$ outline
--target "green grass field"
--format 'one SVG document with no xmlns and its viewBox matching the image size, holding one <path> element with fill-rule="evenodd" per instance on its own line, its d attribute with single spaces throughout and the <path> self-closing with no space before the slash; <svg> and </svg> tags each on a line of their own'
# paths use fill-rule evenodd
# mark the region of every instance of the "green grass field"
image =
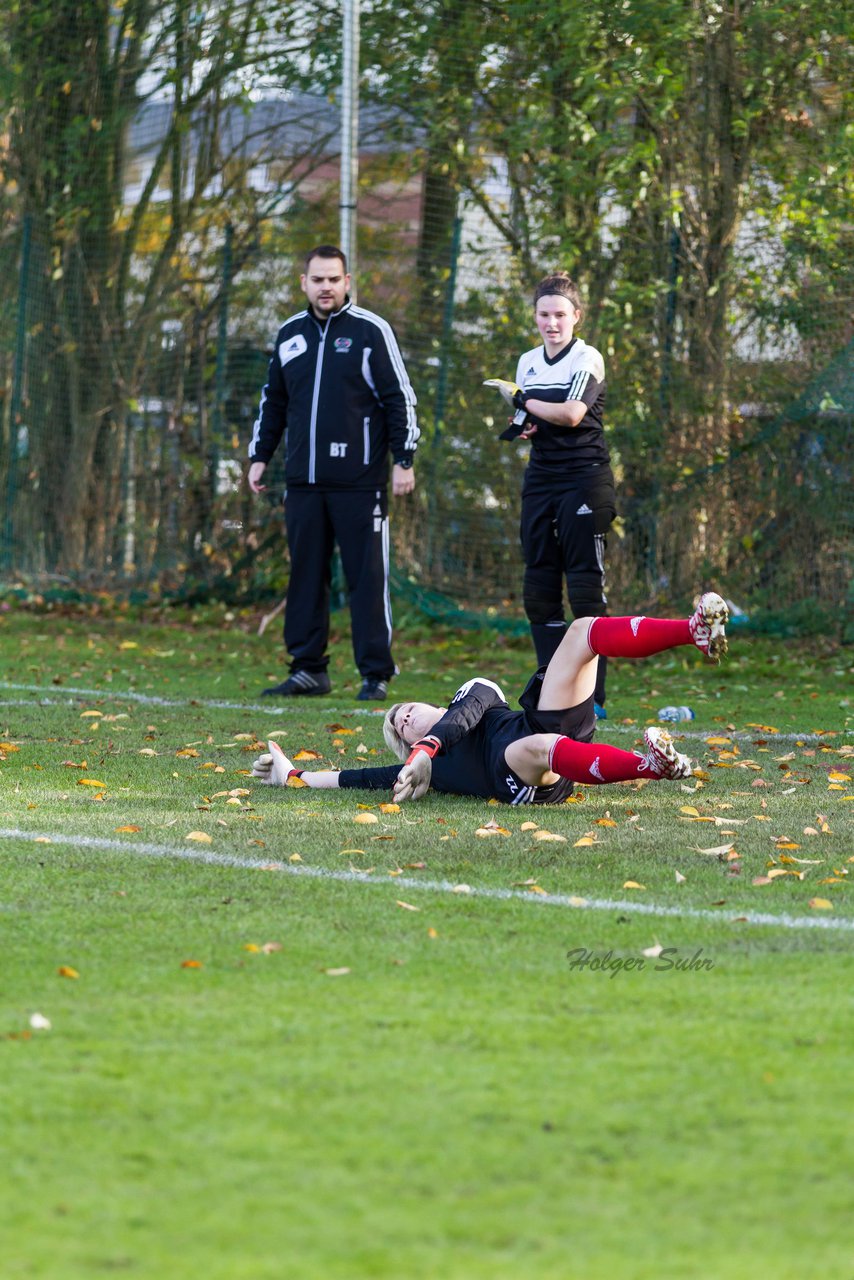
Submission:
<svg viewBox="0 0 854 1280">
<path fill-rule="evenodd" d="M 13 609 L 0 616 L 0 881 L 3 1159 L 0 1276 L 71 1280 L 121 1273 L 147 1280 L 742 1280 L 851 1280 L 850 1070 L 854 868 L 850 650 L 733 635 L 730 660 L 714 669 L 686 650 L 638 663 L 613 662 L 603 739 L 631 747 L 664 702 L 694 706 L 684 746 L 700 765 L 691 783 L 593 788 L 563 807 L 518 809 L 432 795 L 394 813 L 369 792 L 269 791 L 246 775 L 271 732 L 289 753 L 317 752 L 317 764 L 387 763 L 379 711 L 357 704 L 346 622 L 340 618 L 330 698 L 268 708 L 257 691 L 284 675 L 278 635 L 254 635 L 254 618 L 213 610 L 143 621 L 127 612 L 64 614 Z M 464 678 L 479 672 L 502 681 L 513 703 L 532 665 L 527 643 L 413 627 L 399 631 L 396 695 L 443 702 Z"/>
</svg>

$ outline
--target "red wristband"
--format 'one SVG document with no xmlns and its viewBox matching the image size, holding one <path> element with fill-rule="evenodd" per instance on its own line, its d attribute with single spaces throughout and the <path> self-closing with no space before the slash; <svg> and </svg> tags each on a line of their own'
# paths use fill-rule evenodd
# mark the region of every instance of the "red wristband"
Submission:
<svg viewBox="0 0 854 1280">
<path fill-rule="evenodd" d="M 441 748 L 441 744 L 438 738 L 434 736 L 429 736 L 413 745 L 412 749 L 405 763 L 410 764 L 419 752 L 423 752 L 428 755 L 431 759 L 438 753 Z"/>
</svg>

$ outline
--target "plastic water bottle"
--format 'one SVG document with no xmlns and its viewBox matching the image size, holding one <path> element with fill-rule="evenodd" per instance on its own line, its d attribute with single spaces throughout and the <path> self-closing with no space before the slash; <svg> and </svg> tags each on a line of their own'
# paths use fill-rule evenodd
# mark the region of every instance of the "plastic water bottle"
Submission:
<svg viewBox="0 0 854 1280">
<path fill-rule="evenodd" d="M 674 722 L 694 720 L 695 716 L 694 710 L 687 706 L 684 705 L 680 706 L 665 706 L 658 711 L 657 715 L 658 721 Z"/>
</svg>

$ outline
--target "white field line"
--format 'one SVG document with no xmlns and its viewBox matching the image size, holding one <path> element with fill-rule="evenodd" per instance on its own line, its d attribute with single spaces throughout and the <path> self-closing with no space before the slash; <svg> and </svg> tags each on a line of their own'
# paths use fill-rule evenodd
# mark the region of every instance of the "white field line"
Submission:
<svg viewBox="0 0 854 1280">
<path fill-rule="evenodd" d="M 619 900 L 585 898 L 560 894 L 535 894 L 512 889 L 467 886 L 463 888 L 449 881 L 420 880 L 409 877 L 375 878 L 367 873 L 279 863 L 274 859 L 254 859 L 202 850 L 140 842 L 120 842 L 108 838 L 0 828 L 0 839 L 73 846 L 77 848 L 120 852 L 142 857 L 165 858 L 247 870 L 265 870 L 304 878 L 378 886 L 384 885 L 390 889 L 460 895 L 490 900 L 518 900 L 533 904 L 592 911 L 616 911 L 638 915 L 734 923 L 735 919 L 711 910 Z M 813 929 L 837 931 L 854 931 L 854 920 L 821 916 L 802 917 L 753 911 L 738 912 L 738 923 L 794 929 Z"/>
<path fill-rule="evenodd" d="M 39 693 L 38 706 L 68 706 L 81 697 L 117 702 L 133 702 L 143 705 L 166 707 L 193 707 L 204 709 L 260 713 L 272 716 L 305 714 L 307 700 L 297 698 L 286 705 L 271 703 L 246 703 L 189 697 L 169 698 L 129 691 L 63 686 L 60 694 L 56 686 L 47 687 L 14 683 L 0 682 L 0 690 Z M 680 723 L 663 725 L 676 737 L 702 740 L 712 735 L 725 736 L 737 740 L 751 740 L 762 730 L 740 730 L 729 732 L 718 728 L 686 729 Z M 783 743 L 827 741 L 827 735 L 806 731 L 802 733 L 768 733 L 764 735 L 767 741 Z M 357 717 L 384 715 L 386 708 L 374 708 L 345 706 L 322 708 L 329 715 Z M 635 725 L 624 725 L 609 721 L 597 723 L 597 731 L 603 734 L 616 732 L 640 736 L 647 721 L 640 721 Z M 0 706 L 19 706 L 34 705 L 29 700 L 0 700 Z M 836 745 L 835 739 L 829 739 L 829 745 Z"/>
</svg>

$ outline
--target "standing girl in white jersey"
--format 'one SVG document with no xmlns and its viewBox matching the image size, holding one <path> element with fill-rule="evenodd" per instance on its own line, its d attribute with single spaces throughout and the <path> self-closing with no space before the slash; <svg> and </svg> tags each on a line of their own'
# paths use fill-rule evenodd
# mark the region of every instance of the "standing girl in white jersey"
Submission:
<svg viewBox="0 0 854 1280">
<path fill-rule="evenodd" d="M 604 433 L 605 370 L 601 353 L 574 334 L 583 314 L 578 289 L 568 275 L 561 273 L 543 278 L 534 292 L 534 314 L 542 345 L 524 353 L 517 364 L 517 408 L 524 408 L 527 418 L 521 437 L 531 441 L 531 453 L 522 489 L 521 539 L 525 565 L 523 598 L 539 665 L 546 666 L 556 651 L 566 631 L 563 584 L 565 578 L 570 609 L 574 618 L 604 616 L 608 610 L 604 589 L 604 559 L 607 531 L 617 513 L 614 480 Z M 595 694 L 596 716 L 604 716 L 605 690 L 605 659 L 600 658 Z"/>
</svg>

